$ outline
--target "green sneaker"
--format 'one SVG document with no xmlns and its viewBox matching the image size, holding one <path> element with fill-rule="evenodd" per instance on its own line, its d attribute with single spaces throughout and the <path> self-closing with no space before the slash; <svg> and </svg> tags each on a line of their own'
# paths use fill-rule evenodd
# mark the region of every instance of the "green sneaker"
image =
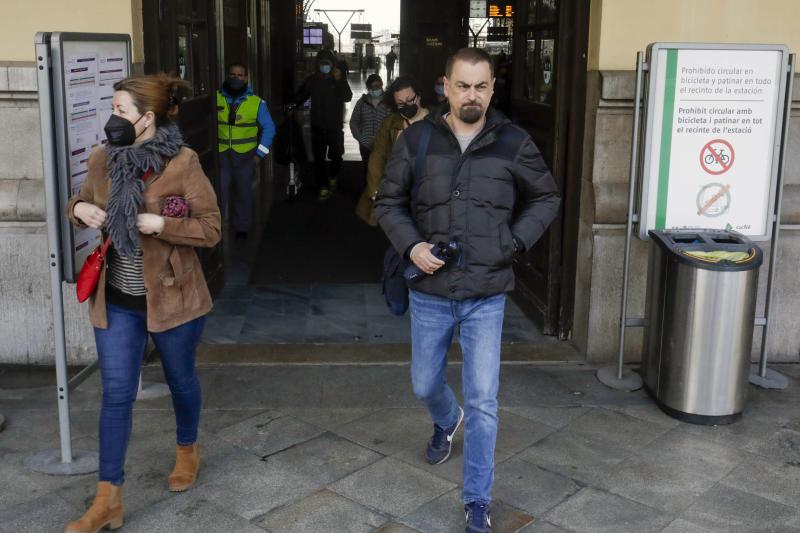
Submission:
<svg viewBox="0 0 800 533">
<path fill-rule="evenodd" d="M 322 201 L 328 200 L 332 194 L 330 189 L 324 187 L 320 189 L 319 196 L 319 200 Z"/>
<path fill-rule="evenodd" d="M 335 178 L 331 178 L 329 179 L 330 189 L 333 191 L 335 191 L 337 187 L 337 179 Z"/>
</svg>

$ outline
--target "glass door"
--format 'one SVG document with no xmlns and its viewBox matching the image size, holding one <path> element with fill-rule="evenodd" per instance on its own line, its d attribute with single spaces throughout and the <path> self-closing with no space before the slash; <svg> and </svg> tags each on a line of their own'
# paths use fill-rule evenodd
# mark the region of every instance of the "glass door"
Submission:
<svg viewBox="0 0 800 533">
<path fill-rule="evenodd" d="M 215 0 L 174 0 L 167 2 L 156 0 L 143 0 L 142 5 L 146 73 L 167 72 L 189 81 L 192 87 L 191 95 L 182 102 L 178 122 L 186 142 L 198 155 L 202 166 L 206 174 L 218 188 L 216 166 L 216 143 L 215 88 L 217 84 L 217 47 L 214 17 Z M 223 278 L 221 244 L 214 248 L 197 250 L 212 294 L 222 287 Z"/>
</svg>

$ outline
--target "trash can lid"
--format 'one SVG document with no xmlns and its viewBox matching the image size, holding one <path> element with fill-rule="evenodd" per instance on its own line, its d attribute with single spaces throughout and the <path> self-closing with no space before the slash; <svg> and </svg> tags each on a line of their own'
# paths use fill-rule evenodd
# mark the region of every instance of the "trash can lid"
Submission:
<svg viewBox="0 0 800 533">
<path fill-rule="evenodd" d="M 719 271 L 743 271 L 757 268 L 763 263 L 763 255 L 762 250 L 745 236 L 737 232 L 728 230 L 674 230 L 670 231 L 650 230 L 649 234 L 654 243 L 660 246 L 669 256 L 678 261 L 703 269 Z"/>
</svg>

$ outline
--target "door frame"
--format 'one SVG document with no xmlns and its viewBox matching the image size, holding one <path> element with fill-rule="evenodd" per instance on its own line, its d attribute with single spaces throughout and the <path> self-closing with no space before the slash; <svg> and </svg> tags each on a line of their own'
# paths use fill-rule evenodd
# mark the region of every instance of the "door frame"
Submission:
<svg viewBox="0 0 800 533">
<path fill-rule="evenodd" d="M 181 127 L 186 138 L 203 138 L 202 147 L 196 146 L 204 171 L 218 192 L 219 184 L 215 178 L 218 174 L 215 88 L 219 86 L 219 77 L 217 48 L 219 21 L 221 17 L 219 10 L 220 0 L 205 0 L 205 5 L 201 15 L 206 31 L 206 41 L 200 49 L 206 54 L 208 65 L 207 91 L 200 97 L 188 99 L 184 105 L 200 109 L 207 118 L 207 126 L 188 129 Z M 142 0 L 142 26 L 145 57 L 144 71 L 149 74 L 163 72 L 177 74 L 178 27 L 177 22 L 179 17 L 175 3 L 161 0 Z M 210 248 L 198 249 L 198 255 L 201 261 L 206 280 L 212 295 L 218 293 L 224 285 L 224 265 L 221 241 L 217 246 Z M 179 115 L 180 122 L 185 115 Z"/>
<path fill-rule="evenodd" d="M 580 209 L 584 158 L 583 157 L 586 117 L 588 50 L 591 0 L 567 0 L 568 9 L 559 25 L 559 31 L 565 31 L 569 36 L 570 50 L 564 51 L 570 66 L 568 85 L 561 96 L 565 101 L 564 164 L 564 185 L 562 201 L 562 243 L 560 289 L 557 321 L 558 325 L 557 334 L 560 339 L 571 339 L 574 320 L 575 300 L 577 276 L 578 240 L 580 221 Z"/>
<path fill-rule="evenodd" d="M 515 293 L 518 303 L 542 329 L 542 333 L 565 339 L 571 338 L 574 317 L 579 223 L 587 81 L 587 64 L 590 0 L 560 0 L 558 8 L 555 54 L 555 89 L 553 105 L 549 108 L 521 97 L 525 64 L 526 38 L 525 25 L 516 20 L 513 48 L 515 77 L 513 91 L 514 122 L 533 124 L 539 119 L 553 124 L 544 152 L 552 150 L 551 169 L 562 197 L 562 205 L 559 215 L 549 228 L 547 234 L 548 258 L 545 275 L 547 301 L 543 302 L 526 286 L 518 283 Z M 527 16 L 527 1 L 521 0 L 517 3 L 519 17 Z"/>
</svg>

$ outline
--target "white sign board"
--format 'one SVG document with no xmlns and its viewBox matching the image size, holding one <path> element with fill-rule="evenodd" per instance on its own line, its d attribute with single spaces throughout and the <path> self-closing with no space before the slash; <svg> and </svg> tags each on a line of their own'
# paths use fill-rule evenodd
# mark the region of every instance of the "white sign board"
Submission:
<svg viewBox="0 0 800 533">
<path fill-rule="evenodd" d="M 112 111 L 113 84 L 130 75 L 130 38 L 126 35 L 112 35 L 61 33 L 53 33 L 51 40 L 53 71 L 53 97 L 55 101 L 55 126 L 57 137 L 60 200 L 63 207 L 67 200 L 78 192 L 88 173 L 88 159 L 93 149 L 106 142 L 104 127 Z M 64 250 L 72 250 L 73 259 L 64 261 L 64 277 L 66 281 L 74 281 L 87 257 L 102 241 L 101 232 L 90 229 L 79 229 L 64 223 L 62 234 Z"/>
<path fill-rule="evenodd" d="M 646 116 L 639 232 L 639 237 L 646 240 L 648 229 L 733 229 L 756 240 L 770 240 L 781 137 L 780 132 L 785 93 L 788 52 L 785 46 L 676 44 L 656 43 L 648 47 L 649 72 L 647 79 Z"/>
<path fill-rule="evenodd" d="M 470 18 L 486 18 L 487 12 L 487 0 L 470 0 Z"/>
</svg>

